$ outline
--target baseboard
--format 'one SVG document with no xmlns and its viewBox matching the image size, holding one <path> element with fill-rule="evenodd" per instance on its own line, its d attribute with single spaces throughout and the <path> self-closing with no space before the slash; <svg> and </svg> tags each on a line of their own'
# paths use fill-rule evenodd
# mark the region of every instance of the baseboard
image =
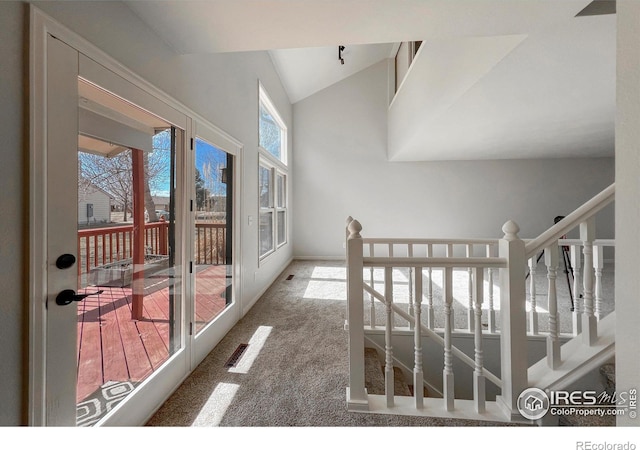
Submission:
<svg viewBox="0 0 640 450">
<path fill-rule="evenodd" d="M 281 269 L 277 272 L 267 281 L 262 289 L 258 293 L 247 305 L 243 305 L 242 310 L 241 316 L 244 317 L 250 310 L 255 304 L 274 283 L 284 272 L 289 265 L 293 262 L 294 258 L 290 257 L 282 266 Z"/>
</svg>

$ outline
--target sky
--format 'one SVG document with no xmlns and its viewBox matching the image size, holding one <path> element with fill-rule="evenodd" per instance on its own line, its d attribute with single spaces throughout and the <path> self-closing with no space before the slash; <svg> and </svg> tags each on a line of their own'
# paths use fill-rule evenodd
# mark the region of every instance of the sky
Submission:
<svg viewBox="0 0 640 450">
<path fill-rule="evenodd" d="M 226 166 L 226 153 L 222 150 L 207 142 L 199 138 L 196 138 L 195 155 L 195 165 L 205 182 L 205 187 L 215 195 L 226 196 L 226 184 L 221 183 L 220 176 L 218 169 Z M 152 195 L 169 197 L 169 178 L 165 179 L 159 185 L 152 189 Z M 154 148 L 159 149 L 169 149 L 168 135 L 164 136 L 161 132 L 154 140 Z M 209 177 L 205 176 L 210 173 Z M 211 170 L 207 170 L 210 166 Z"/>
</svg>

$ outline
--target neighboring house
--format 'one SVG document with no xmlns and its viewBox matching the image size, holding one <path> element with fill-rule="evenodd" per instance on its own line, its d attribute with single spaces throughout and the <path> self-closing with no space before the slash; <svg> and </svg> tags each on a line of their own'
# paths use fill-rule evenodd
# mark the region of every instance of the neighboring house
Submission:
<svg viewBox="0 0 640 450">
<path fill-rule="evenodd" d="M 324 46 L 336 36 L 324 39 L 324 30 L 310 30 L 305 26 L 290 27 L 278 22 L 278 33 L 259 49 L 273 28 L 262 23 L 265 17 L 245 22 L 253 28 L 243 33 L 243 21 L 216 15 L 237 22 L 239 33 L 227 39 L 202 41 L 184 40 L 211 52 L 166 45 L 171 36 L 163 34 L 158 12 L 156 27 L 147 24 L 132 10 L 137 2 L 33 2 L 47 14 L 159 90 L 170 94 L 241 143 L 241 158 L 237 158 L 241 187 L 235 196 L 239 233 L 233 238 L 243 243 L 236 256 L 243 262 L 237 273 L 237 316 L 221 322 L 220 338 L 247 312 L 293 259 L 343 259 L 344 221 L 349 214 L 362 221 L 365 236 L 501 237 L 500 226 L 509 218 L 520 223 L 522 238 L 532 238 L 552 224 L 554 216 L 568 213 L 616 179 L 616 206 L 610 209 L 601 229 L 624 244 L 616 247 L 616 357 L 618 384 L 622 389 L 636 388 L 640 371 L 640 341 L 637 262 L 640 258 L 639 137 L 636 124 L 640 121 L 640 57 L 640 2 L 619 2 L 615 50 L 619 65 L 606 73 L 616 82 L 618 104 L 610 105 L 607 131 L 611 138 L 596 142 L 604 147 L 612 144 L 615 120 L 615 154 L 581 154 L 579 145 L 571 157 L 529 157 L 537 146 L 517 137 L 518 127 L 508 127 L 508 133 L 494 135 L 482 156 L 450 162 L 444 155 L 435 161 L 391 161 L 388 152 L 388 117 L 394 69 L 390 55 L 304 98 L 290 97 L 267 49 Z M 24 250 L 39 236 L 24 225 L 30 189 L 29 169 L 38 165 L 23 156 L 29 143 L 28 100 L 35 90 L 29 90 L 27 65 L 29 13 L 24 1 L 0 1 L 1 98 L 3 149 L 3 163 L 0 167 L 2 253 L 0 283 L 3 287 L 3 313 L 0 317 L 0 337 L 3 341 L 0 400 L 0 425 L 30 425 L 29 399 L 41 395 L 40 380 L 28 377 L 34 343 L 27 340 L 31 306 L 42 300 L 30 297 L 30 277 L 45 279 L 45 273 L 28 273 L 30 253 Z M 286 210 L 279 211 L 271 204 L 262 216 L 257 174 L 265 153 L 258 149 L 258 85 L 264 86 L 286 124 L 287 164 L 273 163 L 266 168 L 286 181 Z M 504 86 L 505 96 L 512 98 L 529 88 L 502 85 L 499 81 L 510 78 L 508 69 L 497 81 L 485 75 L 513 56 L 497 51 L 491 66 L 473 66 L 478 76 L 440 105 L 443 111 L 465 106 Z M 260 257 L 258 237 L 261 218 L 276 212 L 285 212 L 287 240 L 264 259 Z M 526 136 L 541 138 L 538 145 L 581 133 L 587 142 L 596 127 L 566 128 L 560 113 L 555 131 L 547 123 Z M 448 128 L 451 137 L 468 138 L 472 148 L 475 135 L 462 126 L 470 125 L 475 133 L 488 132 L 485 121 L 491 101 L 490 95 L 487 109 L 460 116 L 460 129 Z M 376 23 L 374 11 L 363 11 L 363 17 L 372 14 L 371 32 L 388 32 L 386 39 L 399 42 L 408 38 L 403 22 Z M 97 203 L 110 204 L 97 190 L 78 205 L 79 219 L 86 218 L 86 203 L 93 203 L 95 221 L 106 217 Z M 489 159 L 492 144 L 512 147 L 518 158 Z M 416 150 L 408 144 L 419 124 L 400 120 L 407 154 Z M 588 96 L 572 93 L 573 107 L 586 117 L 591 113 L 577 100 L 602 94 L 596 85 Z M 522 121 L 534 123 L 537 118 L 555 116 L 551 105 L 549 111 L 527 110 Z M 485 16 L 477 17 L 511 35 L 518 32 Z M 532 81 L 537 78 L 535 61 L 523 61 Z M 524 34 L 505 43 L 512 48 L 525 46 Z M 601 67 L 576 67 L 576 89 L 581 75 Z M 446 78 L 464 78 L 467 68 L 461 65 Z M 167 209 L 168 201 L 157 199 L 156 209 Z M 554 48 L 553 35 L 542 49 Z M 97 23 L 119 25 L 115 27 L 96 27 Z M 531 18 L 527 11 L 512 16 Z M 216 51 L 209 49 L 215 42 L 222 46 Z M 334 16 L 346 20 L 338 8 Z M 182 24 L 188 32 L 198 27 Z M 347 46 L 345 68 L 350 64 Z M 435 140 L 447 137 L 434 132 Z M 430 48 L 426 39 L 420 48 Z M 307 14 L 320 22 L 318 14 Z M 536 31 L 547 37 L 545 28 Z M 477 55 L 473 47 L 466 54 Z M 281 8 L 290 2 L 277 2 Z"/>
<path fill-rule="evenodd" d="M 169 211 L 170 198 L 167 196 L 153 196 L 152 198 L 155 205 L 155 210 L 160 210 Z"/>
<path fill-rule="evenodd" d="M 78 213 L 78 225 L 89 225 L 102 224 L 111 222 L 111 213 L 113 206 L 113 198 L 104 191 L 94 185 L 89 185 L 79 190 Z"/>
</svg>

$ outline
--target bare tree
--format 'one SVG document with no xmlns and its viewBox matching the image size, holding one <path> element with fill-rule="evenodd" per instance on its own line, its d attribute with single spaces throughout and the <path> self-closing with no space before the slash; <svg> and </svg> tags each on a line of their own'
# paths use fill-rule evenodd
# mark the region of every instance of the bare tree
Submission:
<svg viewBox="0 0 640 450">
<path fill-rule="evenodd" d="M 89 186 L 96 186 L 111 195 L 117 202 L 123 206 L 124 215 L 123 220 L 127 221 L 128 213 L 131 209 L 133 188 L 132 154 L 130 150 L 126 150 L 109 157 L 91 153 L 79 152 L 79 192 L 86 191 Z M 150 221 L 157 221 L 153 199 L 151 194 L 153 190 L 158 190 L 167 185 L 170 171 L 170 153 L 167 149 L 163 131 L 154 140 L 154 150 L 150 153 L 145 152 L 143 157 L 145 178 L 144 184 L 145 196 L 145 204 Z"/>
</svg>

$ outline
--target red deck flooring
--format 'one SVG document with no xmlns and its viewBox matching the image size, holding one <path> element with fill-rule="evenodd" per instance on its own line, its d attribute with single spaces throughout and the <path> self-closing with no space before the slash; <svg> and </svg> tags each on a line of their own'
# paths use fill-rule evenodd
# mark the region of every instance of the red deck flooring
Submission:
<svg viewBox="0 0 640 450">
<path fill-rule="evenodd" d="M 161 282 L 145 289 L 143 313 L 144 317 L 140 320 L 132 320 L 131 313 L 132 291 L 130 287 L 87 287 L 87 294 L 101 288 L 103 293 L 88 297 L 78 305 L 78 368 L 77 401 L 81 401 L 94 392 L 107 381 L 142 381 L 162 365 L 169 358 L 169 288 L 160 280 Z M 196 332 L 200 330 L 225 308 L 226 266 L 196 266 L 196 305 L 195 318 Z"/>
</svg>

